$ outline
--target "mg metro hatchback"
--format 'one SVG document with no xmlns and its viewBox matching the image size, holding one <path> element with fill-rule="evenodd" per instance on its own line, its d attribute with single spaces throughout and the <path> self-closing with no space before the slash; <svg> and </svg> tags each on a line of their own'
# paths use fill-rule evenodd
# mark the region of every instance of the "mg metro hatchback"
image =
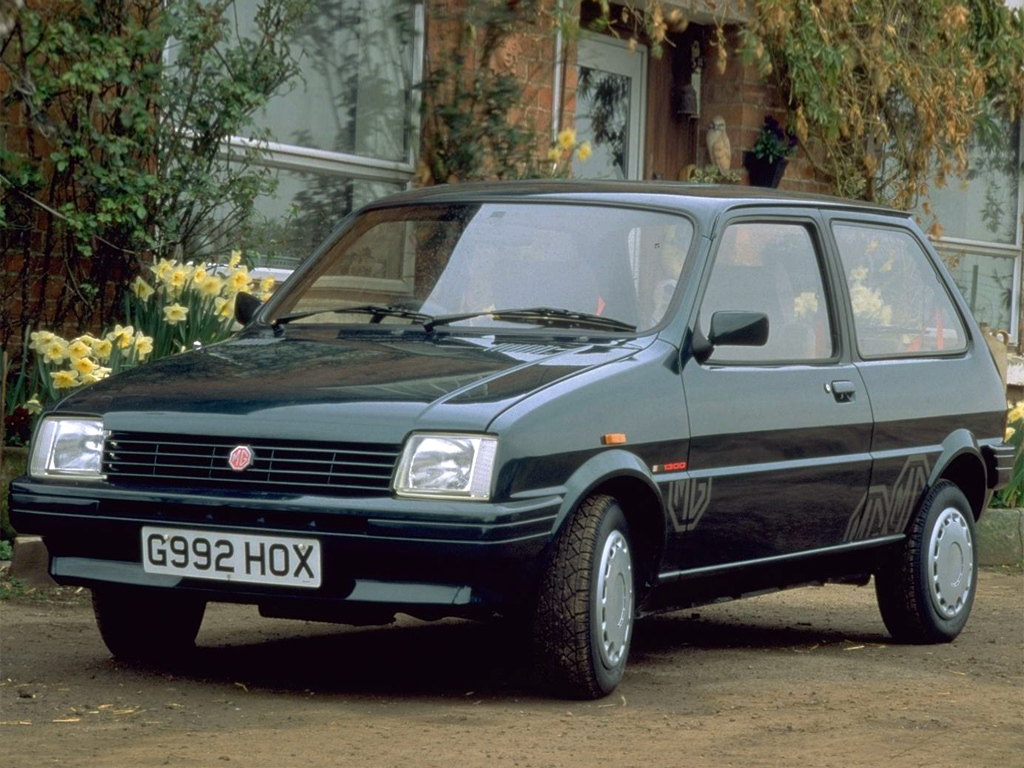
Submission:
<svg viewBox="0 0 1024 768">
<path fill-rule="evenodd" d="M 810 583 L 874 581 L 883 620 L 895 640 L 933 644 L 956 638 L 969 617 L 978 576 L 975 525 L 994 489 L 1006 483 L 1014 453 L 1003 441 L 1006 403 L 997 369 L 971 315 L 926 238 L 906 213 L 834 199 L 702 186 L 557 182 L 438 187 L 384 198 L 351 215 L 265 306 L 246 296 L 236 303 L 241 329 L 232 339 L 138 368 L 74 393 L 49 409 L 33 437 L 28 475 L 11 486 L 12 520 L 19 531 L 43 535 L 57 582 L 90 587 L 101 635 L 115 657 L 161 661 L 192 648 L 208 601 L 252 602 L 263 615 L 363 624 L 386 623 L 399 611 L 421 618 L 503 616 L 529 633 L 541 678 L 563 695 L 595 698 L 614 690 L 625 668 L 636 619 L 649 613 Z"/>
</svg>

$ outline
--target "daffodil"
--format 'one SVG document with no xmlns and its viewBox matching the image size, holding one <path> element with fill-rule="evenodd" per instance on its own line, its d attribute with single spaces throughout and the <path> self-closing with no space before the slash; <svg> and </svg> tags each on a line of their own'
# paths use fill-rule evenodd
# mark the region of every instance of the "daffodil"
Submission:
<svg viewBox="0 0 1024 768">
<path fill-rule="evenodd" d="M 794 299 L 794 313 L 796 317 L 802 317 L 811 314 L 816 313 L 818 309 L 818 301 L 815 292 L 804 291 Z"/>
<path fill-rule="evenodd" d="M 575 131 L 571 128 L 567 128 L 558 133 L 557 138 L 558 146 L 563 150 L 568 150 L 575 145 L 576 135 Z"/>
<path fill-rule="evenodd" d="M 243 292 L 249 287 L 251 280 L 248 274 L 248 268 L 244 265 L 239 267 L 228 276 L 228 290 L 233 293 Z"/>
<path fill-rule="evenodd" d="M 592 148 L 589 142 L 583 141 L 577 149 L 576 154 L 577 158 L 581 161 L 586 161 L 590 156 L 592 152 Z"/>
<path fill-rule="evenodd" d="M 166 281 L 175 266 L 174 262 L 167 259 L 160 259 L 157 263 L 151 267 L 151 270 L 154 274 L 156 278 L 162 282 Z"/>
<path fill-rule="evenodd" d="M 76 387 L 81 383 L 78 381 L 79 373 L 75 370 L 61 370 L 50 372 L 54 387 L 58 389 L 64 389 Z"/>
<path fill-rule="evenodd" d="M 42 405 L 39 399 L 38 395 L 33 395 L 29 400 L 25 402 L 24 407 L 27 412 L 32 415 L 40 413 L 42 409 Z"/>
<path fill-rule="evenodd" d="M 556 146 L 552 146 L 547 153 L 547 159 L 552 162 L 558 162 L 562 156 L 563 152 L 560 148 Z"/>
<path fill-rule="evenodd" d="M 141 333 L 135 337 L 134 344 L 136 353 L 140 362 L 144 361 L 147 356 L 153 351 L 153 341 L 152 337 L 146 336 Z"/>
<path fill-rule="evenodd" d="M 193 284 L 197 285 L 203 282 L 207 277 L 207 273 L 205 269 L 200 267 L 195 267 L 191 275 Z"/>
<path fill-rule="evenodd" d="M 893 266 L 893 259 L 891 258 L 881 266 L 879 272 L 886 273 L 892 270 Z"/>
<path fill-rule="evenodd" d="M 166 322 L 170 325 L 175 325 L 185 320 L 189 310 L 185 307 L 176 303 L 164 307 L 163 311 Z"/>
<path fill-rule="evenodd" d="M 219 296 L 224 284 L 223 278 L 211 275 L 206 277 L 201 281 L 195 283 L 200 294 L 207 297 L 212 297 Z"/>
<path fill-rule="evenodd" d="M 1005 431 L 1004 442 L 1009 442 L 1012 437 L 1016 432 L 1016 429 L 1013 427 L 1007 427 Z"/>
<path fill-rule="evenodd" d="M 107 334 L 106 339 L 117 345 L 120 349 L 125 349 L 132 345 L 134 334 L 134 330 L 133 326 L 122 326 L 117 324 L 112 332 Z"/>
<path fill-rule="evenodd" d="M 45 331 L 31 332 L 31 348 L 35 351 L 41 353 L 46 347 L 56 336 L 51 332 Z"/>
<path fill-rule="evenodd" d="M 98 360 L 105 361 L 109 358 L 112 352 L 112 342 L 108 339 L 98 339 L 91 345 L 93 354 Z"/>
<path fill-rule="evenodd" d="M 242 254 L 240 250 L 233 250 L 231 253 L 230 258 L 227 265 L 231 268 L 237 267 L 241 262 Z"/>
<path fill-rule="evenodd" d="M 90 374 L 99 366 L 88 357 L 80 357 L 72 360 L 72 368 L 81 375 L 86 375 Z"/>
<path fill-rule="evenodd" d="M 188 279 L 188 270 L 181 265 L 172 270 L 165 282 L 165 284 L 169 287 L 176 293 L 181 291 L 184 287 Z"/>
<path fill-rule="evenodd" d="M 92 346 L 80 339 L 77 339 L 68 346 L 67 351 L 68 356 L 74 361 L 84 358 L 92 352 Z"/>
<path fill-rule="evenodd" d="M 67 343 L 58 337 L 54 336 L 45 346 L 42 350 L 42 353 L 45 361 L 53 363 L 59 363 L 67 357 Z"/>
<path fill-rule="evenodd" d="M 270 293 L 276 284 L 276 279 L 272 276 L 267 276 L 262 278 L 259 285 L 260 292 L 264 294 Z"/>
<path fill-rule="evenodd" d="M 147 300 L 154 294 L 155 289 L 139 276 L 135 278 L 130 290 L 143 301 Z"/>
<path fill-rule="evenodd" d="M 1008 413 L 1007 418 L 1008 423 L 1014 423 L 1023 419 L 1024 419 L 1024 401 L 1018 401 Z"/>
<path fill-rule="evenodd" d="M 220 317 L 225 318 L 230 318 L 234 316 L 234 297 L 227 298 L 225 297 L 218 297 L 215 301 L 214 306 L 215 314 Z"/>
<path fill-rule="evenodd" d="M 857 282 L 861 281 L 865 279 L 868 273 L 867 268 L 863 267 L 859 267 L 852 270 L 850 274 L 852 281 Z"/>
</svg>

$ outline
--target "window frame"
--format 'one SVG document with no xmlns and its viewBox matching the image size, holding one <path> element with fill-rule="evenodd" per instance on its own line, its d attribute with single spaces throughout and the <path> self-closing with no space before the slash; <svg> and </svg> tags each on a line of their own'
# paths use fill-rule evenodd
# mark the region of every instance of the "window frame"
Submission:
<svg viewBox="0 0 1024 768">
<path fill-rule="evenodd" d="M 408 146 L 404 160 L 396 161 L 279 142 L 255 139 L 251 137 L 232 135 L 222 143 L 222 156 L 229 157 L 233 149 L 259 149 L 263 156 L 253 161 L 253 166 L 298 173 L 318 173 L 359 180 L 403 185 L 406 190 L 411 188 L 416 174 L 422 128 L 421 104 L 422 100 L 422 89 L 418 87 L 424 76 L 426 37 L 426 0 L 414 0 L 410 3 L 413 14 L 412 67 L 410 73 Z M 367 278 L 374 281 L 374 287 L 386 292 L 395 281 L 383 281 Z M 306 254 L 293 265 L 292 271 L 308 261 L 318 250 Z M 168 60 L 170 49 L 164 48 L 164 62 Z"/>
<path fill-rule="evenodd" d="M 997 257 L 1012 258 L 1014 263 L 1010 313 L 1011 328 L 1006 329 L 1010 335 L 1010 342 L 1015 345 L 1020 344 L 1022 340 L 1019 335 L 1021 327 L 1022 295 L 1022 271 L 1024 259 L 1024 173 L 1018 178 L 1016 241 L 1011 244 L 965 238 L 943 236 L 927 238 L 942 260 L 941 250 L 959 248 L 979 255 Z M 1020 118 L 1018 161 L 1024 165 L 1024 118 Z"/>
<path fill-rule="evenodd" d="M 699 365 L 704 368 L 746 368 L 825 367 L 840 365 L 847 357 L 843 317 L 836 289 L 836 268 L 830 253 L 830 245 L 823 231 L 823 223 L 818 211 L 808 209 L 772 210 L 763 209 L 757 210 L 741 209 L 724 215 L 716 222 L 712 245 L 707 256 L 690 320 L 690 326 L 695 334 L 701 334 L 701 311 L 719 253 L 723 234 L 730 226 L 746 224 L 767 224 L 799 226 L 807 230 L 814 251 L 824 294 L 822 303 L 826 310 L 832 344 L 832 355 L 826 358 L 800 359 L 715 361 L 713 354 Z"/>
<path fill-rule="evenodd" d="M 828 217 L 827 227 L 840 271 L 839 278 L 844 296 L 845 311 L 849 320 L 852 348 L 860 360 L 868 361 L 904 360 L 965 357 L 974 346 L 974 337 L 965 312 L 964 300 L 944 265 L 939 255 L 926 237 L 922 237 L 916 228 L 891 221 L 879 221 L 875 219 L 853 218 L 839 214 Z M 952 351 L 938 350 L 921 352 L 874 355 L 865 354 L 861 349 L 857 332 L 856 320 L 840 246 L 835 231 L 836 225 L 858 227 L 866 229 L 885 230 L 906 234 L 918 245 L 951 305 L 963 331 L 964 343 L 962 347 Z"/>
</svg>

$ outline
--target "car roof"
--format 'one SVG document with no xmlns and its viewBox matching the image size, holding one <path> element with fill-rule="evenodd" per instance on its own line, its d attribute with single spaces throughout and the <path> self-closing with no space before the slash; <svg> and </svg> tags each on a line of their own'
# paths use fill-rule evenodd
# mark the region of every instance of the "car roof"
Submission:
<svg viewBox="0 0 1024 768">
<path fill-rule="evenodd" d="M 656 181 L 554 180 L 532 180 L 524 181 L 470 182 L 438 185 L 402 192 L 382 198 L 370 204 L 367 208 L 399 204 L 432 203 L 458 203 L 524 199 L 552 201 L 631 204 L 675 208 L 701 214 L 705 217 L 716 215 L 733 208 L 765 205 L 807 207 L 858 212 L 909 218 L 909 213 L 876 204 L 826 195 L 803 193 L 736 185 L 718 185 Z"/>
</svg>

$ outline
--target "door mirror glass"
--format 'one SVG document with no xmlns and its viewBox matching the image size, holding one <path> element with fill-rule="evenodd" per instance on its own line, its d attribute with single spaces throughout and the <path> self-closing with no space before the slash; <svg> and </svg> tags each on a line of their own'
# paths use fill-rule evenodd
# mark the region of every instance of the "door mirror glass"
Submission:
<svg viewBox="0 0 1024 768">
<path fill-rule="evenodd" d="M 247 326 L 263 303 L 253 295 L 244 292 L 237 294 L 235 301 L 235 320 L 243 326 Z"/>
</svg>

